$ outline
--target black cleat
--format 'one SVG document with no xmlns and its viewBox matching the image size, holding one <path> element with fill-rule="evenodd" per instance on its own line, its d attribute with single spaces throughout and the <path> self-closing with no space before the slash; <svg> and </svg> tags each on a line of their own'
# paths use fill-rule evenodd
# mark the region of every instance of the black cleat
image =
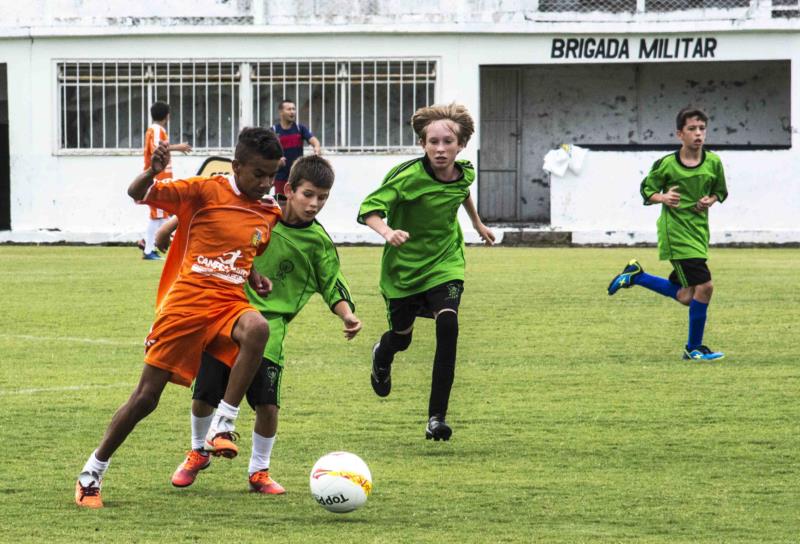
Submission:
<svg viewBox="0 0 800 544">
<path fill-rule="evenodd" d="M 391 366 L 385 367 L 379 367 L 376 363 L 376 352 L 381 342 L 377 342 L 373 347 L 372 354 L 372 360 L 371 383 L 373 389 L 376 394 L 381 397 L 385 397 L 389 395 L 391 390 Z"/>
<path fill-rule="evenodd" d="M 444 417 L 433 415 L 429 420 L 426 429 L 426 439 L 432 439 L 436 441 L 442 440 L 444 441 L 448 441 L 452 434 L 452 429 L 445 421 Z"/>
</svg>

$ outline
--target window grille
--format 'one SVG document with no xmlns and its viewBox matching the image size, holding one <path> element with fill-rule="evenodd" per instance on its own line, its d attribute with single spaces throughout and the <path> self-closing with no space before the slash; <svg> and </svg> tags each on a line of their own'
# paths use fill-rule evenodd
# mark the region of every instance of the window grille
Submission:
<svg viewBox="0 0 800 544">
<path fill-rule="evenodd" d="M 59 123 L 58 132 L 59 149 L 65 152 L 141 152 L 144 132 L 151 123 L 148 107 L 157 100 L 169 102 L 171 109 L 167 130 L 171 142 L 188 142 L 197 151 L 231 151 L 241 126 L 252 125 L 270 126 L 278 121 L 278 105 L 283 98 L 294 100 L 298 110 L 297 121 L 309 126 L 327 152 L 400 151 L 416 146 L 416 139 L 408 120 L 416 109 L 435 102 L 436 61 L 429 59 L 271 60 L 270 61 L 232 60 L 171 61 L 131 60 L 62 61 L 57 63 Z"/>
</svg>

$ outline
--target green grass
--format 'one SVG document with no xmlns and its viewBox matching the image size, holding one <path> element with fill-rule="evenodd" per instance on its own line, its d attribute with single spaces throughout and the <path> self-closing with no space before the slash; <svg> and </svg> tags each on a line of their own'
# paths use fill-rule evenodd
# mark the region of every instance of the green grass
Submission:
<svg viewBox="0 0 800 544">
<path fill-rule="evenodd" d="M 160 264 L 142 261 L 133 248 L 0 246 L 0 402 L 3 406 L 1 482 L 2 541 L 13 542 L 532 542 L 796 542 L 800 533 L 800 407 L 798 250 L 713 250 L 711 263 L 716 289 L 707 327 L 706 343 L 727 353 L 726 360 L 712 365 L 681 361 L 686 325 L 686 308 L 638 287 L 608 298 L 606 284 L 631 256 L 638 256 L 648 272 L 667 275 L 668 265 L 656 261 L 655 249 L 468 249 L 468 274 L 461 312 L 457 375 L 449 416 L 455 435 L 448 444 L 423 439 L 434 338 L 431 321 L 419 321 L 411 348 L 397 358 L 391 396 L 379 400 L 369 387 L 369 349 L 385 327 L 383 304 L 376 287 L 380 254 L 377 248 L 341 248 L 340 253 L 365 330 L 350 344 L 342 340 L 339 322 L 316 297 L 291 326 L 281 421 L 271 469 L 289 493 L 281 498 L 247 494 L 246 471 L 253 414 L 245 408 L 238 424 L 244 436 L 240 458 L 216 461 L 190 489 L 173 489 L 168 479 L 188 448 L 190 391 L 169 385 L 158 410 L 141 424 L 114 457 L 104 485 L 105 510 L 83 512 L 72 503 L 75 476 L 99 440 L 113 412 L 130 394 L 142 368 L 142 341 L 150 324 Z M 343 516 L 324 512 L 308 494 L 308 472 L 319 455 L 341 449 L 357 453 L 371 466 L 375 490 L 363 510 Z"/>
</svg>

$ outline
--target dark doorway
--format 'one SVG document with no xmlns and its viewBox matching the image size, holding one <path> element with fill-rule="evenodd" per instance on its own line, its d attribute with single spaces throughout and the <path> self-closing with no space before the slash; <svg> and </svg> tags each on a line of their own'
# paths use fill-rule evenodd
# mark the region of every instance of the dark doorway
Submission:
<svg viewBox="0 0 800 544">
<path fill-rule="evenodd" d="M 10 161 L 9 138 L 8 101 L 7 68 L 7 64 L 0 64 L 0 230 L 10 230 L 11 226 L 10 215 Z"/>
</svg>

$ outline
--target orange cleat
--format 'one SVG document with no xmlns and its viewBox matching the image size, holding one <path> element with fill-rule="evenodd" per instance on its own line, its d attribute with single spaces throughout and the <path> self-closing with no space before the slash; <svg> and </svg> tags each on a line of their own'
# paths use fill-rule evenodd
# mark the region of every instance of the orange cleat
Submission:
<svg viewBox="0 0 800 544">
<path fill-rule="evenodd" d="M 251 491 L 264 494 L 277 495 L 285 493 L 285 489 L 271 478 L 267 469 L 250 474 L 249 481 Z"/>
<path fill-rule="evenodd" d="M 75 494 L 75 501 L 78 506 L 94 509 L 104 508 L 100 493 L 101 480 L 98 474 L 94 472 L 84 472 L 80 474 L 76 483 Z"/>
<path fill-rule="evenodd" d="M 209 467 L 211 462 L 210 455 L 204 454 L 199 450 L 192 450 L 188 452 L 185 460 L 181 463 L 172 476 L 171 482 L 174 487 L 188 487 L 194 482 L 199 472 Z"/>
<path fill-rule="evenodd" d="M 236 457 L 238 454 L 238 447 L 233 443 L 239 439 L 239 434 L 231 431 L 232 432 L 223 432 L 215 434 L 211 440 L 206 439 L 204 450 L 217 457 L 220 456 L 231 459 Z"/>
</svg>

